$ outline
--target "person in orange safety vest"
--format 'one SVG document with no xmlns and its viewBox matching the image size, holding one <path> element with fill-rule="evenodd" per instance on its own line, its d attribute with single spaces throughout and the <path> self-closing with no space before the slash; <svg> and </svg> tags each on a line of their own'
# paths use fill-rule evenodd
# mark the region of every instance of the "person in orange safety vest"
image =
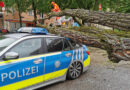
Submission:
<svg viewBox="0 0 130 90">
<path fill-rule="evenodd" d="M 59 7 L 56 3 L 52 1 L 51 4 L 52 6 L 53 4 L 53 8 L 52 11 L 55 12 L 60 12 L 61 11 Z"/>
<path fill-rule="evenodd" d="M 50 11 L 55 12 L 60 12 L 61 11 L 59 7 L 56 3 L 52 1 L 51 4 L 53 7 L 54 8 Z M 60 21 L 61 23 L 61 18 L 60 17 L 56 17 L 56 20 L 60 26 L 61 24 Z"/>
<path fill-rule="evenodd" d="M 66 16 L 61 16 L 63 17 L 56 17 L 56 22 L 57 20 L 58 25 L 65 25 L 67 23 L 64 21 L 68 21 L 70 20 L 66 20 L 65 17 Z M 61 12 L 60 8 L 59 7 L 56 3 L 52 1 L 51 4 L 53 7 L 52 11 L 55 12 Z"/>
</svg>

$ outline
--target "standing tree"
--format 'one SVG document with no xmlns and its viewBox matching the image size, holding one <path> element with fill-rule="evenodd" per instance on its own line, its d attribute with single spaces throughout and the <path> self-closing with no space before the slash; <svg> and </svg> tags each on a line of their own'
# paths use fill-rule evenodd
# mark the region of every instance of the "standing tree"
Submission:
<svg viewBox="0 0 130 90">
<path fill-rule="evenodd" d="M 23 0 L 15 0 L 16 6 L 19 13 L 19 15 L 20 27 L 22 27 L 22 20 L 21 11 L 22 13 L 21 2 Z"/>
<path fill-rule="evenodd" d="M 44 5 L 43 7 L 43 5 L 45 1 L 43 0 L 29 0 L 30 5 L 29 8 L 31 6 L 32 9 L 34 14 L 34 23 L 36 27 L 37 23 L 37 18 L 38 8 L 40 12 L 40 13 L 44 13 L 43 12 L 44 9 L 41 8 L 43 8 L 47 6 L 48 5 Z M 47 1 L 46 0 L 46 2 L 47 2 Z"/>
<path fill-rule="evenodd" d="M 46 13 L 50 12 L 51 11 L 51 7 L 49 3 L 51 2 L 49 0 L 47 1 L 43 0 L 39 0 L 37 4 L 37 13 L 40 15 L 42 15 L 41 18 L 42 16 L 41 20 L 43 21 L 41 21 L 43 24 L 44 20 L 43 19 L 43 14 Z"/>
<path fill-rule="evenodd" d="M 31 3 L 34 15 L 34 21 L 36 27 L 37 24 L 37 6 L 38 0 L 31 0 Z"/>
<path fill-rule="evenodd" d="M 5 2 L 6 8 L 14 8 L 18 11 L 20 24 L 20 27 L 22 27 L 22 16 L 21 15 L 23 11 L 24 13 L 27 9 L 28 5 L 27 0 L 2 0 Z"/>
</svg>

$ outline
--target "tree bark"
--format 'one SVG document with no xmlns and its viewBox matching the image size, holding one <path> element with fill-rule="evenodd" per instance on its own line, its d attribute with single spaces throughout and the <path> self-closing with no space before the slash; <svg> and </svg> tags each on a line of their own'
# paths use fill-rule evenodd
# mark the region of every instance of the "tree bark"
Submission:
<svg viewBox="0 0 130 90">
<path fill-rule="evenodd" d="M 19 0 L 16 0 L 18 9 L 19 20 L 20 22 L 20 27 L 22 27 L 22 20 L 21 11 L 20 7 L 21 9 Z"/>
<path fill-rule="evenodd" d="M 76 17 L 73 17 L 74 21 L 78 23 L 80 26 L 84 26 L 83 25 Z"/>
<path fill-rule="evenodd" d="M 22 27 L 22 22 L 21 11 L 19 11 L 19 17 L 20 23 L 20 27 Z"/>
<path fill-rule="evenodd" d="M 35 27 L 37 24 L 37 14 L 36 9 L 36 5 L 34 1 L 35 0 L 32 0 L 32 6 L 34 14 L 34 21 Z"/>
<path fill-rule="evenodd" d="M 98 29 L 84 28 L 83 30 L 77 31 L 72 30 L 64 28 L 46 28 L 48 29 L 50 33 L 59 34 L 62 36 L 68 37 L 78 42 L 80 42 L 88 46 L 100 48 L 106 50 L 108 54 L 109 59 L 115 62 L 119 62 L 121 60 L 126 60 L 126 61 L 130 60 L 130 36 L 124 36 L 130 31 L 130 14 L 116 13 L 104 12 L 92 11 L 81 9 L 68 9 L 61 12 L 55 13 L 56 12 L 49 13 L 47 18 L 44 19 L 46 19 L 55 16 L 64 16 L 64 15 L 68 16 L 77 17 L 87 23 L 93 23 L 102 25 L 114 28 L 121 30 L 125 30 L 123 32 L 127 31 L 126 32 L 126 33 L 121 34 L 123 35 L 118 35 L 118 33 L 115 33 L 111 35 L 110 33 L 107 33 L 107 31 Z M 123 36 L 124 38 L 122 38 Z M 126 38 L 124 37 L 128 37 Z"/>
<path fill-rule="evenodd" d="M 102 30 L 88 29 L 87 28 L 84 30 L 79 32 L 79 31 L 72 30 L 70 29 L 71 30 L 64 28 L 52 28 L 48 27 L 50 28 L 45 28 L 51 33 L 56 34 L 60 34 L 62 36 L 70 38 L 74 40 L 79 43 L 79 42 L 84 44 L 88 46 L 94 47 L 106 50 L 108 54 L 108 58 L 113 61 L 116 62 L 120 62 L 118 61 L 123 60 L 127 61 L 130 60 L 130 38 L 121 38 L 115 34 L 116 35 L 110 35 L 106 33 L 101 31 Z"/>
<path fill-rule="evenodd" d="M 54 16 L 64 16 L 64 15 L 68 16 L 77 17 L 81 19 L 87 23 L 93 23 L 102 25 L 110 27 L 117 29 L 124 30 L 128 30 L 126 31 L 130 30 L 130 14 L 117 13 L 103 12 L 96 11 L 92 11 L 81 9 L 66 9 L 66 10 L 59 12 L 55 13 L 57 12 L 53 12 L 49 13 L 47 18 L 44 19 L 47 19 Z"/>
<path fill-rule="evenodd" d="M 41 23 L 44 24 L 44 19 L 43 21 L 44 15 L 43 10 L 42 12 L 42 18 Z"/>
</svg>

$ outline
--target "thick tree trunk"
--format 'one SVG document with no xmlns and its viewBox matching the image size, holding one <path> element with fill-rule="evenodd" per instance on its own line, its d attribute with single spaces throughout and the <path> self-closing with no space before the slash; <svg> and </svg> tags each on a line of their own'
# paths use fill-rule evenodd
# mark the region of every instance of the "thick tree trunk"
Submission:
<svg viewBox="0 0 130 90">
<path fill-rule="evenodd" d="M 92 11 L 81 9 L 67 9 L 61 12 L 57 12 L 59 13 L 53 12 L 48 14 L 48 18 L 55 16 L 62 16 L 66 15 L 68 16 L 77 17 L 81 19 L 87 23 L 93 23 L 102 25 L 106 26 L 111 27 L 122 30 L 130 30 L 130 14 L 113 13 L 105 12 Z"/>
<path fill-rule="evenodd" d="M 76 41 L 77 42 L 83 43 L 84 44 L 88 46 L 100 48 L 106 50 L 108 54 L 109 59 L 115 62 L 119 62 L 121 60 L 126 60 L 126 61 L 130 60 L 130 38 L 120 38 L 120 36 L 114 35 L 110 35 L 106 33 L 101 31 L 102 30 L 91 29 L 87 29 L 87 28 L 81 31 L 77 31 L 64 28 L 47 28 L 47 30 L 51 33 L 56 34 L 60 34 L 62 36 L 68 37 Z"/>
<path fill-rule="evenodd" d="M 74 21 L 78 23 L 80 26 L 84 26 L 83 25 L 76 17 L 73 17 Z"/>
<path fill-rule="evenodd" d="M 107 31 L 96 29 L 92 29 L 84 28 L 84 30 L 78 31 L 71 30 L 63 28 L 48 28 L 48 29 L 51 33 L 60 34 L 60 35 L 68 37 L 78 42 L 80 42 L 88 46 L 90 46 L 100 48 L 106 50 L 108 54 L 109 59 L 113 61 L 118 62 L 121 60 L 130 60 L 130 36 L 127 36 L 127 38 L 124 38 L 116 33 L 113 34 L 115 35 L 110 35 L 110 33 L 107 33 Z M 121 30 L 125 30 L 126 32 L 127 33 L 121 34 L 125 37 L 125 34 L 127 34 L 130 29 L 130 14 L 126 14 L 112 13 L 104 12 L 92 11 L 81 9 L 68 9 L 58 13 L 51 12 L 53 13 L 49 13 L 47 18 L 49 18 L 55 16 L 62 16 L 66 15 L 68 16 L 77 17 L 87 23 L 93 23 L 102 25 L 114 28 Z"/>
</svg>

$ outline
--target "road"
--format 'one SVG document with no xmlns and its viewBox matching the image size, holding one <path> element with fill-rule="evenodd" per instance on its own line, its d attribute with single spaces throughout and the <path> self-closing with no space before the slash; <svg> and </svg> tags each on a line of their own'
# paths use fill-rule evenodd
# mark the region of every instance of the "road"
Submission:
<svg viewBox="0 0 130 90">
<path fill-rule="evenodd" d="M 90 48 L 91 56 L 91 65 L 88 71 L 81 75 L 82 76 L 75 80 L 67 80 L 64 82 L 57 83 L 55 84 L 40 88 L 37 90 L 130 90 L 130 62 L 124 62 L 116 63 L 116 64 L 111 62 L 107 57 L 107 55 L 105 51 L 98 49 L 94 48 Z"/>
</svg>

